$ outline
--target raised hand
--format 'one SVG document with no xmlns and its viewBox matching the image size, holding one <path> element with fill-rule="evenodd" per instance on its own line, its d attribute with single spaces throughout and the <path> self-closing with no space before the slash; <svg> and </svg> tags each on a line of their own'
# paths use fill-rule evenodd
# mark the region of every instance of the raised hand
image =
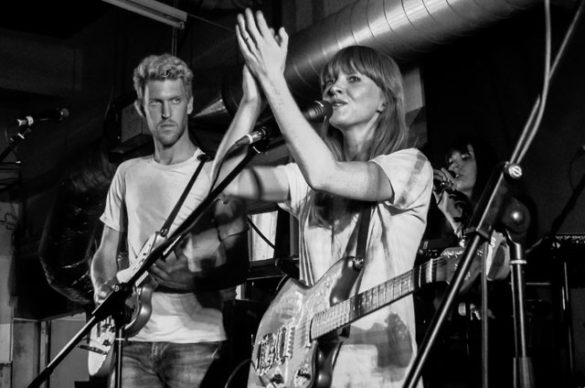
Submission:
<svg viewBox="0 0 585 388">
<path fill-rule="evenodd" d="M 243 15 L 239 14 L 237 18 L 236 35 L 239 47 L 248 68 L 260 83 L 264 84 L 273 77 L 282 75 L 284 71 L 286 59 L 288 43 L 288 36 L 285 30 L 281 27 L 276 35 L 268 26 L 262 13 L 258 11 L 254 14 L 250 9 L 246 9 Z"/>
</svg>

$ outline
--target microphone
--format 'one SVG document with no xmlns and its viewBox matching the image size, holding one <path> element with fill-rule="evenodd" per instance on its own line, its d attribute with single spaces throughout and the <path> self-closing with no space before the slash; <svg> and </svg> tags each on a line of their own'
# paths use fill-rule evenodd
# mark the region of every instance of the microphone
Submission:
<svg viewBox="0 0 585 388">
<path fill-rule="evenodd" d="M 441 193 L 444 191 L 451 193 L 455 191 L 455 186 L 454 182 L 446 180 L 444 180 L 436 178 L 434 181 L 435 190 L 437 193 Z"/>
<path fill-rule="evenodd" d="M 303 116 L 309 121 L 314 122 L 324 121 L 326 118 L 330 117 L 333 111 L 332 105 L 328 102 L 323 100 L 316 100 L 311 103 L 306 109 L 302 111 Z"/>
<path fill-rule="evenodd" d="M 307 120 L 312 122 L 323 121 L 331 115 L 333 110 L 332 106 L 329 102 L 321 100 L 316 100 L 301 112 Z M 232 150 L 237 149 L 245 145 L 255 144 L 255 143 L 268 138 L 275 134 L 275 130 L 264 126 L 263 126 L 255 130 L 244 136 L 234 143 Z"/>
<path fill-rule="evenodd" d="M 232 150 L 238 149 L 245 145 L 254 144 L 260 141 L 268 138 L 272 136 L 275 131 L 264 126 L 262 126 L 245 135 L 235 142 Z"/>
<path fill-rule="evenodd" d="M 25 127 L 29 127 L 38 122 L 51 121 L 61 121 L 69 116 L 69 111 L 65 108 L 59 108 L 46 111 L 38 114 L 25 116 L 24 118 L 16 118 L 18 128 Z"/>
</svg>

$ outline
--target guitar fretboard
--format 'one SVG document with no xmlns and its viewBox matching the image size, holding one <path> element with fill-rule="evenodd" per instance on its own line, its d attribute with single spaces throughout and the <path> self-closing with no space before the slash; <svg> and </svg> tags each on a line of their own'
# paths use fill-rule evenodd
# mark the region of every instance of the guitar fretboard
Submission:
<svg viewBox="0 0 585 388">
<path fill-rule="evenodd" d="M 336 304 L 325 310 L 315 314 L 311 322 L 311 339 L 315 339 L 319 337 L 342 327 L 403 297 L 408 295 L 424 285 L 435 282 L 438 268 L 445 265 L 447 259 L 439 257 L 414 268 L 414 269 L 356 295 L 340 303 Z"/>
</svg>

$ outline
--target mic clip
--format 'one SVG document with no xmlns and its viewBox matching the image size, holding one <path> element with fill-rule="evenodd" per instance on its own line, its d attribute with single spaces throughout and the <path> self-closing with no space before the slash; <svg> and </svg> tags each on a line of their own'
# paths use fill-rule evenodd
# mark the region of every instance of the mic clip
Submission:
<svg viewBox="0 0 585 388">
<path fill-rule="evenodd" d="M 266 139 L 270 137 L 271 132 L 266 126 L 262 126 L 247 134 L 234 143 L 234 149 L 237 149 L 243 146 L 247 145 L 251 145 Z"/>
</svg>

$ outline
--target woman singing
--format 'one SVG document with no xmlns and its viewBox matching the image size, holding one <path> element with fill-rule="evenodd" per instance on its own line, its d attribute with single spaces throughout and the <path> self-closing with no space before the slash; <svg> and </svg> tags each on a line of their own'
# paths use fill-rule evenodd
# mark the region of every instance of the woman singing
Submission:
<svg viewBox="0 0 585 388">
<path fill-rule="evenodd" d="M 407 127 L 405 123 L 404 92 L 399 68 L 391 58 L 367 47 L 353 46 L 342 49 L 323 67 L 321 74 L 322 99 L 331 103 L 334 112 L 319 133 L 307 122 L 292 96 L 283 74 L 287 52 L 288 36 L 282 28 L 276 33 L 268 27 L 262 14 L 248 11 L 238 17 L 237 38 L 245 63 L 243 74 L 244 94 L 238 111 L 219 148 L 216 160 L 220 160 L 235 141 L 250 131 L 262 108 L 261 89 L 277 122 L 294 162 L 283 166 L 271 167 L 264 166 L 245 169 L 225 191 L 230 194 L 247 198 L 275 201 L 299 220 L 300 268 L 301 281 L 310 286 L 316 283 L 339 258 L 357 253 L 359 224 L 365 225 L 367 236 L 365 243 L 365 265 L 360 279 L 355 285 L 361 292 L 411 270 L 426 223 L 426 217 L 433 186 L 433 171 L 425 156 L 416 149 L 406 147 Z M 348 335 L 336 354 L 332 383 L 333 387 L 400 387 L 416 350 L 413 302 L 411 297 L 405 297 L 352 323 Z"/>
</svg>

